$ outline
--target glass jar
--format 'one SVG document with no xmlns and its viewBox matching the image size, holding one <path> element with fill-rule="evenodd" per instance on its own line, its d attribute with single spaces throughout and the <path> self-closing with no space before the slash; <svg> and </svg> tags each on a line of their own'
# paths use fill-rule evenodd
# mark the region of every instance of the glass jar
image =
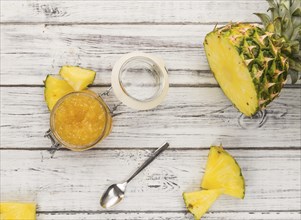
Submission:
<svg viewBox="0 0 301 220">
<path fill-rule="evenodd" d="M 112 127 L 112 118 L 108 107 L 105 103 L 102 98 L 92 91 L 88 90 L 89 91 L 75 92 L 66 95 L 59 100 L 51 111 L 50 122 L 50 129 L 57 143 L 73 151 L 83 151 L 91 148 L 108 136 Z"/>
</svg>

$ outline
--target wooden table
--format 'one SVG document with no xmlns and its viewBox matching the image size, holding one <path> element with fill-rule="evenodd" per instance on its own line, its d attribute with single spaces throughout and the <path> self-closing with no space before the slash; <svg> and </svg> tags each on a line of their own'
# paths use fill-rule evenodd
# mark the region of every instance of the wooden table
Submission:
<svg viewBox="0 0 301 220">
<path fill-rule="evenodd" d="M 242 129 L 237 122 L 239 114 L 223 94 L 209 70 L 202 45 L 205 34 L 212 30 L 216 23 L 225 24 L 229 21 L 258 22 L 253 12 L 264 12 L 268 6 L 263 0 L 173 1 L 15 1 L 3 1 L 1 3 L 1 200 L 34 201 L 38 203 L 37 214 L 38 219 L 110 219 L 126 220 L 193 219 L 186 210 L 181 195 L 183 191 L 198 190 L 210 145 L 222 143 L 237 159 L 242 168 L 246 181 L 246 195 L 243 201 L 222 195 L 203 219 L 255 220 L 272 219 L 287 220 L 300 218 L 300 144 L 301 94 L 300 84 L 286 86 L 280 97 L 268 107 L 268 119 L 262 128 L 250 130 Z M 112 66 L 124 54 L 136 50 L 157 54 L 164 59 L 169 70 L 170 88 L 166 101 L 156 109 L 146 112 L 133 110 L 123 105 L 118 107 L 111 135 L 94 149 L 85 152 L 77 153 L 62 149 L 51 158 L 49 153 L 50 141 L 42 136 L 49 127 L 49 112 L 44 102 L 43 91 L 43 80 L 47 74 L 56 74 L 63 64 L 78 65 L 96 70 L 97 76 L 92 90 L 99 92 L 104 91 L 110 86 L 110 77 Z M 114 209 L 107 211 L 99 207 L 99 197 L 109 184 L 126 178 L 146 159 L 150 152 L 167 139 L 172 146 L 129 185 L 125 201 Z M 106 100 L 111 107 L 119 101 L 111 94 Z"/>
</svg>

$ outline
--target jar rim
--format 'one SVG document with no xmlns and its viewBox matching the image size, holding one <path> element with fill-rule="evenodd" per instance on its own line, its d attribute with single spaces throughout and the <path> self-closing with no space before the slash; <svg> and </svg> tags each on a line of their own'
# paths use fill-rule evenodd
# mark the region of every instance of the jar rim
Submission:
<svg viewBox="0 0 301 220">
<path fill-rule="evenodd" d="M 107 126 L 108 118 L 108 114 L 111 114 L 108 110 L 107 106 L 100 96 L 99 96 L 94 92 L 89 90 L 89 92 L 81 91 L 77 91 L 69 93 L 65 95 L 61 98 L 56 103 L 51 111 L 50 118 L 50 128 L 55 137 L 58 142 L 66 148 L 71 149 L 69 150 L 81 151 L 86 150 L 93 147 L 95 145 L 105 137 L 106 130 L 108 125 Z M 62 139 L 58 133 L 56 132 L 54 120 L 56 111 L 58 108 L 67 98 L 79 94 L 95 99 L 93 100 L 97 100 L 98 103 L 102 108 L 105 112 L 105 120 L 104 127 L 102 132 L 96 140 L 88 144 L 84 145 L 76 145 L 69 143 Z"/>
<path fill-rule="evenodd" d="M 162 93 L 163 89 L 163 82 L 164 75 L 161 70 L 159 65 L 152 59 L 149 59 L 151 58 L 144 56 L 139 55 L 131 57 L 124 62 L 121 67 L 119 71 L 118 78 L 119 83 L 122 89 L 126 94 L 128 97 L 137 101 L 143 103 L 149 102 L 154 100 Z M 126 67 L 132 63 L 133 61 L 135 62 L 140 61 L 138 62 L 148 64 L 150 69 L 155 69 L 155 71 L 154 71 L 157 75 L 158 81 L 157 79 L 156 86 L 159 88 L 157 88 L 155 93 L 153 93 L 151 97 L 144 99 L 139 99 L 128 93 L 127 89 L 126 88 L 122 79 L 123 70 L 127 68 Z M 153 78 L 156 78 L 154 75 Z"/>
<path fill-rule="evenodd" d="M 169 86 L 168 77 L 168 72 L 164 62 L 162 59 L 150 54 L 143 53 L 143 52 L 136 51 L 131 53 L 126 54 L 119 59 L 115 64 L 112 69 L 111 82 L 112 87 L 116 97 L 123 103 L 129 107 L 138 110 L 148 110 L 154 108 L 160 104 L 164 100 L 167 95 L 168 90 Z M 135 98 L 127 92 L 123 85 L 121 77 L 121 73 L 126 66 L 126 65 L 135 60 L 141 60 L 150 62 L 156 69 L 156 73 L 160 77 L 159 88 L 153 95 L 153 96 L 146 100 L 143 100 Z"/>
</svg>

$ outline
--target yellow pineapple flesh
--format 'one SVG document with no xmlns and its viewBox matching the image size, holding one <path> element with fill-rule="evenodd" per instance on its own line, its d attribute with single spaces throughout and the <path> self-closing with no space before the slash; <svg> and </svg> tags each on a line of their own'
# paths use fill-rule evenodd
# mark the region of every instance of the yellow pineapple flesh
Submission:
<svg viewBox="0 0 301 220">
<path fill-rule="evenodd" d="M 213 204 L 220 195 L 222 194 L 223 190 L 219 189 L 215 189 L 211 190 L 203 190 L 195 192 L 188 192 L 190 193 L 184 192 L 183 194 L 183 198 L 186 206 L 190 213 L 191 212 L 194 216 L 195 220 L 199 220 L 208 210 Z"/>
<path fill-rule="evenodd" d="M 234 158 L 220 146 L 212 146 L 209 153 L 206 168 L 205 173 L 202 180 L 201 187 L 205 189 L 223 189 L 223 193 L 237 198 L 244 198 L 245 192 L 245 182 L 240 168 L 238 164 Z"/>
<path fill-rule="evenodd" d="M 47 105 L 50 111 L 51 111 L 54 106 L 59 99 L 63 97 L 63 96 L 72 92 L 74 92 L 73 88 L 64 80 L 59 77 L 60 76 L 54 75 L 49 75 L 45 78 L 47 79 L 44 81 L 45 86 L 44 93 L 44 97 Z"/>
<path fill-rule="evenodd" d="M 0 220 L 35 220 L 36 218 L 36 204 L 32 203 L 23 203 L 5 202 L 1 202 L 0 205 Z"/>
<path fill-rule="evenodd" d="M 63 66 L 60 71 L 59 73 L 70 85 L 75 91 L 80 91 L 87 88 L 88 85 L 92 84 L 95 78 L 96 74 L 96 72 L 92 70 L 86 69 L 80 67 L 74 66 Z"/>
<path fill-rule="evenodd" d="M 219 35 L 212 34 L 207 36 L 205 44 L 206 52 L 211 69 L 216 79 L 219 83 L 225 94 L 240 111 L 249 116 L 253 114 L 257 111 L 258 107 L 258 101 L 257 92 L 250 74 L 247 67 L 243 61 L 239 54 L 233 46 L 227 39 L 219 37 Z"/>
</svg>

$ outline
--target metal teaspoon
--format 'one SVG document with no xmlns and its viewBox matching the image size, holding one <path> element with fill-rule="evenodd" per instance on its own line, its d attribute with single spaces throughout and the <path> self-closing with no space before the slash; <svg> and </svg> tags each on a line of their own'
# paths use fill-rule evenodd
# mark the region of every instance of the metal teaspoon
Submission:
<svg viewBox="0 0 301 220">
<path fill-rule="evenodd" d="M 130 181 L 146 167 L 161 153 L 169 147 L 169 143 L 165 142 L 167 143 L 164 144 L 159 148 L 155 151 L 153 153 L 140 167 L 128 180 L 122 183 L 110 185 L 106 191 L 105 191 L 100 200 L 100 205 L 104 208 L 108 208 L 112 207 L 117 204 L 124 198 L 127 185 Z"/>
</svg>

